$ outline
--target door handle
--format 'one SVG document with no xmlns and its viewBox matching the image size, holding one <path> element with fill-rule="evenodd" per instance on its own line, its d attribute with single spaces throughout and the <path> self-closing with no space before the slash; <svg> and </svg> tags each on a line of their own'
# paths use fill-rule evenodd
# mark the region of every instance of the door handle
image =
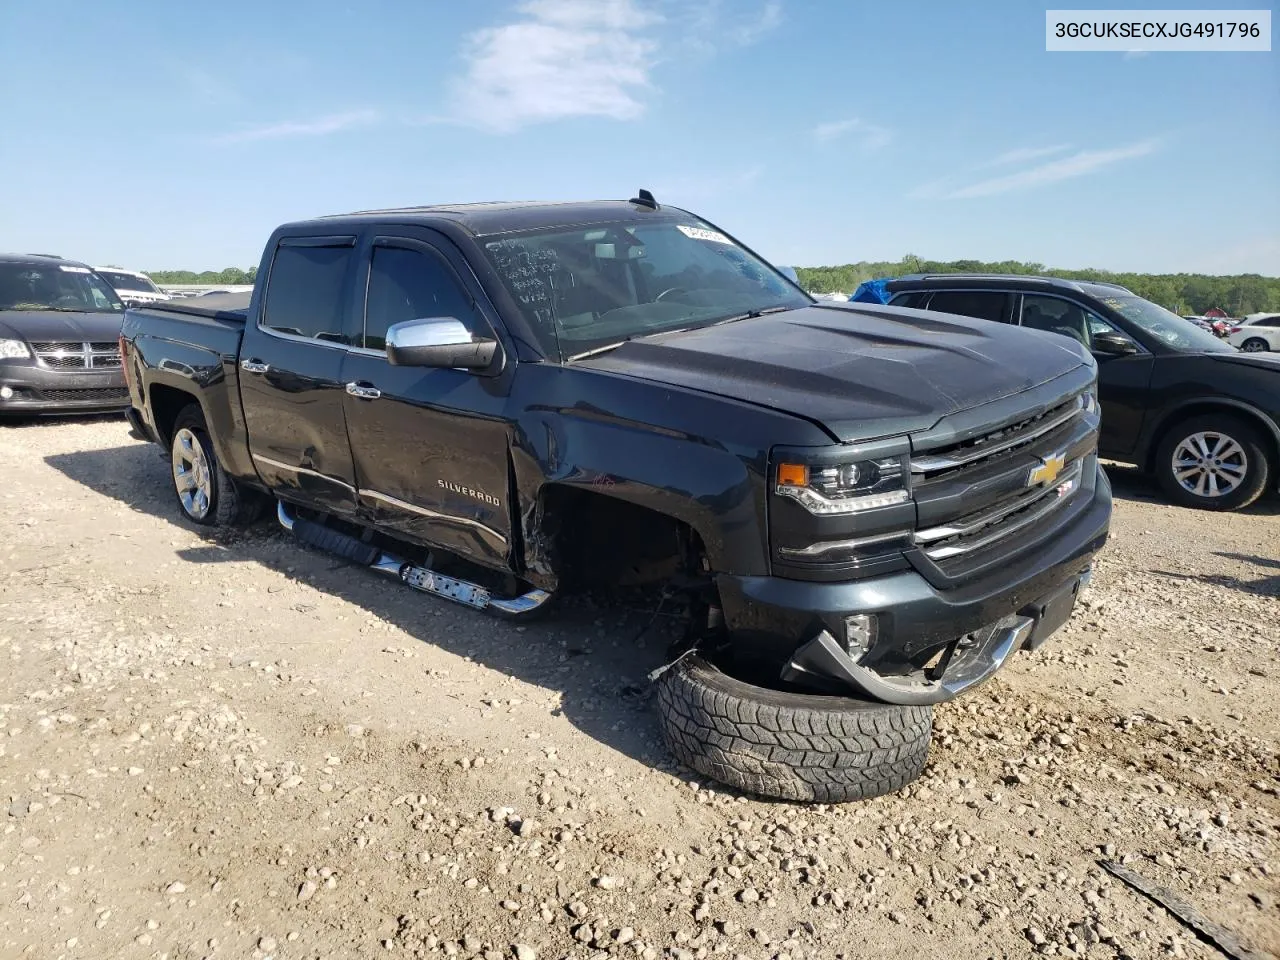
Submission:
<svg viewBox="0 0 1280 960">
<path fill-rule="evenodd" d="M 350 382 L 345 385 L 346 393 L 357 398 L 367 400 L 373 400 L 381 397 L 381 391 L 377 388 L 368 384 L 359 382 Z"/>
<path fill-rule="evenodd" d="M 240 366 L 245 372 L 259 374 L 264 374 L 268 373 L 271 366 L 267 363 L 255 360 L 246 359 L 241 361 Z"/>
</svg>

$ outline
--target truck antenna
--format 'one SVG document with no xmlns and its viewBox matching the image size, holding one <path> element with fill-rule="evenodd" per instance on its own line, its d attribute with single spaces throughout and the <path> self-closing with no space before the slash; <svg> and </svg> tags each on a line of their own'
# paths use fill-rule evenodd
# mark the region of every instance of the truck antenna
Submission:
<svg viewBox="0 0 1280 960">
<path fill-rule="evenodd" d="M 629 202 L 640 206 L 647 207 L 652 210 L 660 209 L 659 205 L 650 191 L 646 189 L 641 188 L 638 192 L 637 196 L 630 199 Z"/>
</svg>

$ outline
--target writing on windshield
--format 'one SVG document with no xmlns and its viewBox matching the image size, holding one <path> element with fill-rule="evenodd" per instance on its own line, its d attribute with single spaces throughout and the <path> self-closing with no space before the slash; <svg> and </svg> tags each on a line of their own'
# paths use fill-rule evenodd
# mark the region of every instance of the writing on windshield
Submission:
<svg viewBox="0 0 1280 960">
<path fill-rule="evenodd" d="M 598 224 L 588 227 L 530 232 L 485 242 L 483 249 L 547 353 L 568 358 L 637 337 L 704 326 L 733 317 L 804 306 L 812 301 L 769 265 L 704 223 L 664 219 L 651 221 Z"/>
</svg>

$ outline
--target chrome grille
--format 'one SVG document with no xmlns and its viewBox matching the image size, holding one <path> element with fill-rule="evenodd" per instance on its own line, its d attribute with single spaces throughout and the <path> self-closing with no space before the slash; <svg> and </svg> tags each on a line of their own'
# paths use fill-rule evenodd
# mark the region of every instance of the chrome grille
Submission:
<svg viewBox="0 0 1280 960">
<path fill-rule="evenodd" d="M 1073 499 L 1085 482 L 1084 465 L 1096 448 L 1096 422 L 1083 421 L 1089 403 L 1083 393 L 1034 416 L 1022 418 L 976 438 L 916 453 L 912 458 L 912 484 L 922 526 L 914 534 L 917 547 L 948 576 L 957 577 L 979 572 L 991 557 L 987 548 L 1020 533 L 1030 533 Z"/>
<path fill-rule="evenodd" d="M 1078 490 L 1082 474 L 1083 460 L 1078 459 L 1067 465 L 1051 484 L 1033 488 L 997 505 L 945 524 L 917 531 L 914 540 L 923 547 L 925 554 L 936 562 L 980 550 L 1033 525 L 1063 504 Z"/>
<path fill-rule="evenodd" d="M 32 347 L 38 359 L 45 365 L 54 369 L 94 369 L 117 368 L 121 366 L 121 358 L 117 342 L 50 341 L 52 342 L 33 342 Z"/>
<path fill-rule="evenodd" d="M 1059 406 L 1035 417 L 1012 424 L 992 433 L 938 452 L 928 453 L 912 458 L 912 474 L 933 474 L 976 463 L 991 457 L 1018 449 L 1070 422 L 1084 409 L 1085 395 L 1079 395 Z"/>
</svg>

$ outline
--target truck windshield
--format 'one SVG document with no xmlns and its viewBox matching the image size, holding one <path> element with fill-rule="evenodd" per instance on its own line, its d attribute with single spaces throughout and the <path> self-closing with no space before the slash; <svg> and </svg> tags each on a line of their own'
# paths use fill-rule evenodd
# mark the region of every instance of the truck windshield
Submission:
<svg viewBox="0 0 1280 960">
<path fill-rule="evenodd" d="M 157 293 L 161 292 L 149 278 L 128 273 L 98 269 L 97 273 L 105 279 L 112 287 L 118 291 L 142 292 L 147 293 Z"/>
<path fill-rule="evenodd" d="M 666 219 L 637 223 L 633 221 L 531 232 L 481 241 L 486 254 L 548 354 L 569 360 L 638 337 L 705 326 L 763 311 L 795 309 L 813 302 L 775 269 L 702 221 Z"/>
<path fill-rule="evenodd" d="M 45 311 L 119 313 L 125 308 L 114 290 L 87 267 L 70 264 L 39 264 L 15 262 L 0 263 L 0 310 L 13 311 Z"/>
<path fill-rule="evenodd" d="M 1190 353 L 1221 352 L 1236 352 L 1236 348 L 1225 341 L 1216 337 L 1212 332 L 1145 299 L 1134 296 L 1107 297 L 1099 298 L 1105 304 L 1146 333 L 1179 352 Z"/>
</svg>

